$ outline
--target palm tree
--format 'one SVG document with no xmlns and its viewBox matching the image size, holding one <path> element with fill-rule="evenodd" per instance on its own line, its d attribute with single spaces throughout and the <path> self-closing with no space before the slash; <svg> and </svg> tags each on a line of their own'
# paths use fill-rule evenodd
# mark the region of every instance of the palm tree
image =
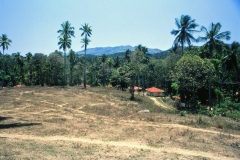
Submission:
<svg viewBox="0 0 240 160">
<path fill-rule="evenodd" d="M 62 37 L 60 36 L 64 37 L 66 35 L 69 37 L 75 37 L 74 34 L 74 27 L 71 27 L 71 23 L 70 23 L 67 21 L 61 24 L 62 29 L 61 29 L 56 32 L 61 34 L 60 35 L 59 37 Z"/>
<path fill-rule="evenodd" d="M 213 50 L 220 52 L 221 52 L 223 45 L 224 44 L 222 40 L 230 40 L 230 31 L 220 32 L 220 30 L 222 26 L 220 23 L 215 23 L 217 24 L 211 23 L 209 30 L 207 30 L 203 25 L 201 28 L 201 32 L 202 30 L 205 34 L 205 36 L 203 37 L 198 37 L 197 42 L 206 42 L 203 46 L 203 47 L 208 49 L 210 55 L 209 56 L 211 59 L 212 57 Z"/>
<path fill-rule="evenodd" d="M 60 38 L 58 43 L 59 47 L 59 49 L 63 49 L 64 53 L 64 76 L 63 87 L 64 87 L 66 80 L 66 49 L 71 47 L 71 41 L 70 36 L 69 38 L 66 34 L 65 37 L 64 35 L 62 39 L 62 37 Z"/>
<path fill-rule="evenodd" d="M 2 36 L 0 36 L 0 47 L 4 48 L 3 49 L 3 54 L 2 55 L 4 56 L 4 50 L 7 49 L 9 48 L 7 47 L 11 45 L 9 44 L 13 42 L 9 39 L 8 38 L 6 34 L 2 34 Z M 4 84 L 4 79 L 6 72 L 5 63 L 4 58 L 3 56 L 3 67 L 4 71 L 2 79 L 3 79 L 2 85 L 2 89 Z"/>
<path fill-rule="evenodd" d="M 231 48 L 229 48 L 229 54 L 223 58 L 223 62 L 222 64 L 224 68 L 225 68 L 227 72 L 234 71 L 235 71 L 237 75 L 237 80 L 238 78 L 238 72 L 239 72 L 237 60 L 237 55 L 240 51 L 240 46 L 239 42 L 234 41 L 231 45 Z"/>
<path fill-rule="evenodd" d="M 239 72 L 238 61 L 237 54 L 239 54 L 240 52 L 240 43 L 235 41 L 231 44 L 231 47 L 228 47 L 228 53 L 222 60 L 222 66 L 225 73 L 223 77 L 222 82 L 226 80 L 227 79 L 232 79 L 233 82 L 235 76 L 235 82 L 231 83 L 232 87 L 232 90 L 233 94 L 231 95 L 235 95 L 239 87 L 238 88 L 239 79 L 240 81 Z M 237 95 L 238 99 L 239 102 L 240 100 L 240 95 Z M 233 74 L 230 74 L 231 73 Z"/>
<path fill-rule="evenodd" d="M 3 56 L 4 54 L 4 50 L 7 49 L 9 48 L 7 47 L 11 45 L 9 44 L 13 42 L 9 39 L 8 38 L 6 34 L 2 34 L 2 36 L 0 36 L 0 46 L 2 46 L 3 50 Z"/>
<path fill-rule="evenodd" d="M 86 53 L 87 45 L 90 44 L 88 43 L 92 41 L 86 37 L 82 39 L 81 38 L 81 43 L 83 43 L 82 49 L 84 47 L 85 52 L 84 61 L 84 88 L 86 88 Z"/>
<path fill-rule="evenodd" d="M 90 40 L 87 38 L 89 37 L 93 34 L 91 33 L 92 31 L 91 26 L 89 26 L 89 25 L 85 23 L 85 24 L 81 26 L 83 27 L 78 29 L 82 31 L 82 32 L 81 36 L 85 36 L 86 37 L 82 39 L 81 42 L 84 43 L 85 50 L 85 54 L 84 58 L 85 56 L 84 63 L 84 88 L 86 88 L 86 53 L 87 45 L 89 44 Z"/>
<path fill-rule="evenodd" d="M 222 26 L 220 23 L 215 23 L 217 24 L 211 23 L 210 28 L 208 31 L 203 25 L 201 28 L 201 32 L 202 30 L 205 34 L 205 36 L 203 37 L 198 37 L 197 42 L 206 42 L 203 46 L 203 48 L 207 48 L 209 52 L 209 57 L 212 58 L 213 49 L 219 52 L 221 52 L 224 45 L 224 44 L 222 40 L 229 40 L 230 38 L 230 33 L 229 31 L 221 32 L 220 34 L 220 30 Z M 208 75 L 209 79 L 209 87 L 208 85 L 209 91 L 209 105 L 211 105 L 211 88 L 210 75 Z"/>
<path fill-rule="evenodd" d="M 66 50 L 67 48 L 71 48 L 71 42 L 70 38 L 73 36 L 74 38 L 74 27 L 71 27 L 71 23 L 70 23 L 67 21 L 61 24 L 62 29 L 61 29 L 56 32 L 61 34 L 60 35 L 59 37 L 62 37 L 59 39 L 58 46 L 59 44 L 61 49 L 62 47 L 64 51 L 64 77 L 63 88 L 66 82 Z"/>
<path fill-rule="evenodd" d="M 182 15 L 180 19 L 175 19 L 175 23 L 178 29 L 176 30 L 172 30 L 170 33 L 176 37 L 174 41 L 174 46 L 178 46 L 180 44 L 182 48 L 182 55 L 183 53 L 184 44 L 186 43 L 190 46 L 192 42 L 196 42 L 196 40 L 193 36 L 192 34 L 199 31 L 195 30 L 195 28 L 199 25 L 195 23 L 195 19 L 190 19 L 192 18 L 188 15 Z"/>
</svg>

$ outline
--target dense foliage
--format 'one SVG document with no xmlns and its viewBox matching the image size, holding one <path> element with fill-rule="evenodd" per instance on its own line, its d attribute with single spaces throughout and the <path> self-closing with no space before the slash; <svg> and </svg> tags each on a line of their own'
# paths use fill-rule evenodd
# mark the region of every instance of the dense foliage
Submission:
<svg viewBox="0 0 240 160">
<path fill-rule="evenodd" d="M 134 86 L 139 86 L 145 88 L 154 86 L 163 89 L 166 95 L 173 97 L 180 97 L 179 103 L 184 103 L 188 109 L 211 115 L 214 114 L 202 108 L 204 106 L 215 107 L 214 113 L 234 117 L 240 117 L 240 86 L 239 67 L 240 45 L 237 41 L 230 44 L 225 44 L 222 40 L 230 40 L 230 31 L 221 32 L 221 23 L 211 23 L 209 30 L 203 26 L 200 30 L 204 32 L 205 36 L 194 39 L 193 35 L 197 30 L 194 29 L 198 26 L 190 16 L 182 16 L 180 20 L 175 20 L 178 30 L 172 30 L 171 34 L 176 36 L 172 49 L 153 55 L 148 54 L 148 48 L 139 44 L 134 51 L 126 50 L 126 52 L 112 55 L 92 56 L 86 56 L 87 46 L 90 40 L 87 38 L 91 36 L 91 27 L 85 24 L 80 29 L 84 37 L 81 42 L 85 50 L 85 55 L 76 55 L 73 49 L 69 50 L 65 61 L 64 62 L 66 49 L 71 47 L 70 37 L 74 35 L 73 27 L 70 27 L 70 23 L 66 22 L 62 24 L 62 30 L 59 30 L 60 35 L 59 44 L 61 50 L 63 48 L 64 54 L 60 51 L 56 50 L 48 55 L 41 53 L 27 53 L 24 57 L 20 53 L 4 54 L 5 49 L 7 49 L 12 41 L 3 34 L 0 38 L 0 44 L 4 51 L 0 56 L 0 81 L 2 86 L 7 87 L 11 87 L 20 84 L 24 84 L 27 86 L 33 86 L 38 85 L 45 86 L 60 86 L 66 84 L 71 86 L 76 85 L 87 84 L 91 86 L 105 86 L 107 85 L 116 86 L 122 90 L 129 88 L 132 100 L 134 97 L 133 91 Z M 203 41 L 207 42 L 203 46 L 195 47 L 191 43 L 197 41 Z M 183 47 L 186 42 L 189 47 Z"/>
</svg>

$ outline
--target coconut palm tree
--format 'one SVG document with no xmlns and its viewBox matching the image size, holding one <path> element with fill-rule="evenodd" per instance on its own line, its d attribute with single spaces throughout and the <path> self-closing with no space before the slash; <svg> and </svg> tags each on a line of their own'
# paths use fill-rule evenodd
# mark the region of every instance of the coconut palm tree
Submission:
<svg viewBox="0 0 240 160">
<path fill-rule="evenodd" d="M 90 37 L 92 34 L 92 30 L 90 25 L 89 27 L 89 25 L 85 23 L 85 24 L 81 26 L 83 27 L 78 29 L 82 31 L 82 32 L 81 36 L 85 36 L 86 37 L 82 39 L 81 42 L 84 43 L 85 52 L 85 56 L 83 57 L 85 57 L 84 62 L 84 88 L 86 88 L 86 53 L 87 45 L 89 44 L 90 40 L 87 38 Z"/>
<path fill-rule="evenodd" d="M 64 87 L 66 80 L 66 50 L 67 48 L 71 48 L 71 41 L 70 37 L 69 37 L 66 35 L 60 38 L 58 43 L 59 47 L 59 49 L 63 49 L 64 53 L 64 74 L 63 87 Z"/>
<path fill-rule="evenodd" d="M 197 42 L 206 42 L 203 46 L 203 48 L 208 49 L 209 53 L 209 57 L 212 58 L 213 50 L 216 50 L 218 52 L 222 52 L 222 47 L 223 49 L 224 44 L 222 40 L 229 40 L 230 38 L 230 31 L 220 32 L 220 30 L 222 26 L 220 23 L 215 23 L 217 24 L 211 23 L 209 30 L 206 29 L 206 27 L 202 26 L 201 29 L 205 34 L 205 36 L 203 37 L 198 37 Z M 211 105 L 211 84 L 210 79 L 209 80 L 209 100 L 209 105 Z M 211 77 L 212 76 L 208 75 L 209 79 Z"/>
<path fill-rule="evenodd" d="M 199 26 L 199 25 L 195 23 L 195 19 L 190 19 L 192 18 L 188 15 L 182 15 L 180 19 L 175 19 L 175 23 L 178 29 L 176 30 L 172 30 L 170 33 L 176 37 L 174 41 L 174 45 L 177 46 L 180 44 L 182 48 L 182 55 L 183 53 L 184 44 L 187 43 L 189 47 L 190 46 L 192 42 L 196 42 L 196 40 L 193 36 L 192 34 L 199 31 L 195 30 L 195 28 Z"/>
<path fill-rule="evenodd" d="M 61 34 L 58 36 L 60 37 L 64 37 L 66 35 L 69 37 L 76 37 L 74 35 L 75 31 L 74 33 L 74 27 L 71 27 L 71 23 L 70 23 L 67 21 L 61 24 L 61 29 L 56 32 Z"/>
<path fill-rule="evenodd" d="M 84 88 L 86 88 L 86 50 L 89 43 L 90 42 L 92 41 L 86 37 L 82 39 L 81 38 L 81 43 L 83 43 L 82 48 L 84 47 L 85 52 L 84 61 Z"/>
<path fill-rule="evenodd" d="M 224 68 L 225 68 L 227 72 L 233 71 L 237 72 L 236 73 L 238 77 L 239 68 L 238 70 L 237 55 L 239 52 L 240 54 L 240 46 L 239 42 L 234 41 L 231 45 L 231 48 L 229 48 L 229 54 L 222 59 L 223 64 L 222 62 L 222 64 Z"/>
<path fill-rule="evenodd" d="M 222 60 L 222 65 L 224 73 L 225 72 L 223 77 L 222 82 L 226 80 L 227 79 L 231 81 L 232 79 L 232 84 L 231 82 L 232 88 L 232 95 L 236 95 L 235 94 L 239 89 L 238 84 L 240 80 L 239 71 L 238 62 L 238 58 L 237 54 L 239 54 L 240 52 L 240 43 L 235 41 L 231 44 L 230 48 L 227 44 L 229 50 L 228 50 L 227 54 L 228 53 Z M 238 99 L 239 102 L 240 100 L 240 95 L 237 95 Z"/>
<path fill-rule="evenodd" d="M 6 34 L 2 34 L 2 36 L 0 36 L 0 45 L 3 49 L 3 56 L 4 54 L 5 49 L 8 49 L 8 45 L 9 47 L 11 42 L 12 43 L 13 42 L 9 39 L 8 38 Z"/>
<path fill-rule="evenodd" d="M 9 48 L 7 47 L 11 45 L 9 44 L 13 42 L 9 39 L 8 38 L 6 34 L 2 34 L 2 36 L 0 36 L 0 47 L 4 48 L 3 49 L 3 51 L 2 55 L 4 56 L 4 52 L 6 48 L 7 49 Z M 2 89 L 4 84 L 4 79 L 6 71 L 4 58 L 3 56 L 3 67 L 4 71 L 2 79 L 3 79 L 2 85 Z"/>
<path fill-rule="evenodd" d="M 60 45 L 59 49 L 60 48 L 63 48 L 64 52 L 64 77 L 63 88 L 66 82 L 66 50 L 67 48 L 71 48 L 71 39 L 69 38 L 74 37 L 74 27 L 71 27 L 71 23 L 70 23 L 67 21 L 61 24 L 61 29 L 56 32 L 59 33 L 60 33 L 58 45 Z"/>
<path fill-rule="evenodd" d="M 222 51 L 223 44 L 224 44 L 222 40 L 230 40 L 230 31 L 220 32 L 220 30 L 222 26 L 220 23 L 215 23 L 217 24 L 211 23 L 209 30 L 208 30 L 203 26 L 201 27 L 201 31 L 204 32 L 205 36 L 203 37 L 198 37 L 197 42 L 207 42 L 202 46 L 207 49 L 208 49 L 209 53 L 209 57 L 212 58 L 213 50 L 220 52 Z"/>
</svg>

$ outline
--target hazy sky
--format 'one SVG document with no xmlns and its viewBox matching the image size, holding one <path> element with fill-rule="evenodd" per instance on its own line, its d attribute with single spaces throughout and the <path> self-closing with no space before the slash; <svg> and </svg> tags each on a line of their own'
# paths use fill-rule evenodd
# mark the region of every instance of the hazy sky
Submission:
<svg viewBox="0 0 240 160">
<path fill-rule="evenodd" d="M 215 23 L 219 22 L 223 25 L 221 31 L 231 31 L 231 39 L 228 43 L 235 41 L 240 42 L 240 0 L 0 0 L 0 21 L 0 34 L 6 34 L 13 41 L 6 53 L 10 54 L 16 52 L 21 52 L 22 56 L 28 52 L 49 54 L 58 48 L 58 35 L 57 30 L 61 29 L 60 24 L 68 20 L 75 29 L 75 38 L 72 38 L 72 50 L 77 51 L 82 50 L 80 42 L 80 30 L 81 24 L 88 23 L 92 28 L 92 35 L 90 38 L 92 42 L 88 46 L 89 48 L 110 46 L 129 45 L 135 46 L 141 44 L 150 48 L 158 48 L 164 50 L 169 49 L 172 45 L 174 38 L 170 33 L 172 29 L 177 29 L 175 25 L 175 18 L 180 18 L 181 15 L 190 15 L 200 26 L 204 26 L 208 28 L 211 22 Z M 199 37 L 196 33 L 195 37 Z"/>
</svg>

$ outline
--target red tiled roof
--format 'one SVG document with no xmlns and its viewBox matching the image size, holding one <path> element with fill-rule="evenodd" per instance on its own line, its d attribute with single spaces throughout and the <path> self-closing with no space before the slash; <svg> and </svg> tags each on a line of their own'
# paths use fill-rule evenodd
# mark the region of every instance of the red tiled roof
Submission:
<svg viewBox="0 0 240 160">
<path fill-rule="evenodd" d="M 154 87 L 151 88 L 150 88 L 145 89 L 149 92 L 157 93 L 161 93 L 165 91 Z"/>
<path fill-rule="evenodd" d="M 134 90 L 142 90 L 142 88 L 135 86 L 134 85 Z"/>
</svg>

